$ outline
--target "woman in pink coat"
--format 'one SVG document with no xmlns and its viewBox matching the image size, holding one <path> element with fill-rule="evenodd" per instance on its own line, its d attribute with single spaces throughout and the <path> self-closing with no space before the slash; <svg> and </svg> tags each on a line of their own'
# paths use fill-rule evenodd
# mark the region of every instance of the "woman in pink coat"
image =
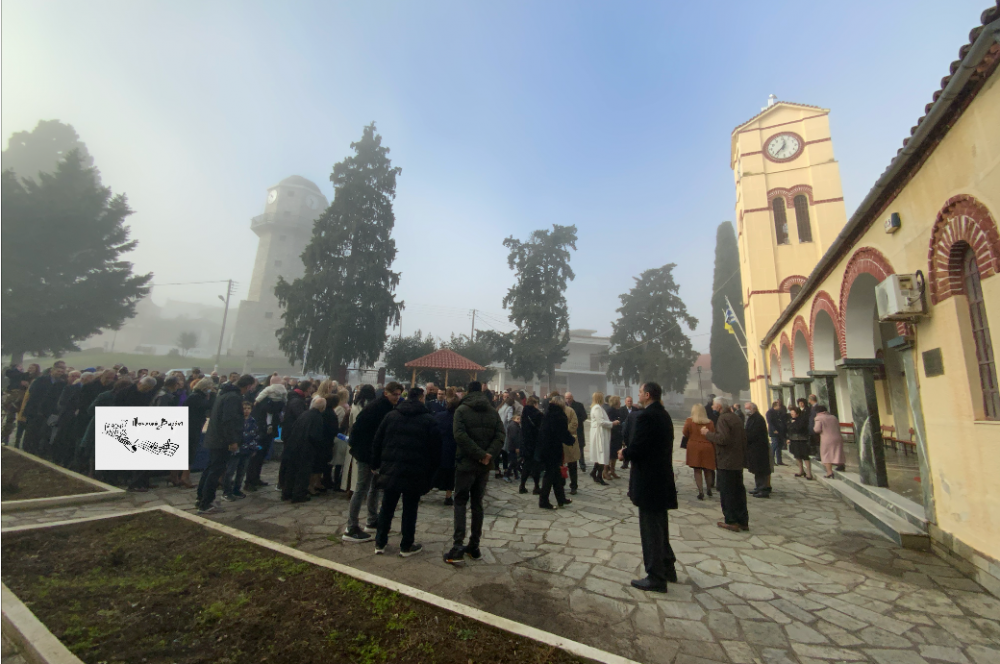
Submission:
<svg viewBox="0 0 1000 664">
<path fill-rule="evenodd" d="M 815 418 L 814 431 L 820 434 L 820 459 L 826 470 L 826 478 L 834 478 L 833 468 L 837 465 L 845 464 L 845 457 L 841 432 L 838 418 L 828 412 L 825 406 L 814 405 Z"/>
</svg>

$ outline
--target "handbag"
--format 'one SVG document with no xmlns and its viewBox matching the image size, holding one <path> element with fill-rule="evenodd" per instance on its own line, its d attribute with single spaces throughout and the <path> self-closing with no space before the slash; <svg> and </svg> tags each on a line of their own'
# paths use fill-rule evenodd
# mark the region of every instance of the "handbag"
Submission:
<svg viewBox="0 0 1000 664">
<path fill-rule="evenodd" d="M 687 448 L 688 440 L 688 436 L 683 436 L 680 444 L 680 448 L 685 449 Z"/>
<path fill-rule="evenodd" d="M 563 464 L 560 468 L 560 474 L 563 479 L 567 479 L 569 476 L 568 470 L 568 466 Z"/>
</svg>

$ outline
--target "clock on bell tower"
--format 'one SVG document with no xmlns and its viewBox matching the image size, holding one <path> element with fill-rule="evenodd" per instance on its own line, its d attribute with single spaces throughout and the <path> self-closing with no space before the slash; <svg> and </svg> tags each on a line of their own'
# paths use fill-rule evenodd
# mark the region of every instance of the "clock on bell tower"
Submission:
<svg viewBox="0 0 1000 664">
<path fill-rule="evenodd" d="M 731 138 L 731 165 L 734 175 L 736 194 L 735 210 L 745 311 L 747 343 L 752 396 L 758 404 L 769 404 L 765 375 L 768 362 L 758 343 L 794 296 L 847 221 L 838 164 L 834 157 L 829 126 L 829 110 L 809 105 L 778 101 L 772 96 L 760 113 L 734 129 Z"/>
</svg>

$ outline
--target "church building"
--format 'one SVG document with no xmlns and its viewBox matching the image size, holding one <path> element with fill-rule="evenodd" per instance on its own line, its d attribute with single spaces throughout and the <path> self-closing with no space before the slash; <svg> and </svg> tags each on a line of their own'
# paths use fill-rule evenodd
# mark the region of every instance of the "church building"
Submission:
<svg viewBox="0 0 1000 664">
<path fill-rule="evenodd" d="M 785 402 L 813 394 L 840 419 L 842 430 L 857 441 L 858 463 L 827 483 L 901 546 L 935 550 L 995 594 L 1000 595 L 1000 390 L 990 325 L 1000 325 L 1000 216 L 1000 88 L 996 66 L 1000 59 L 1000 11 L 987 10 L 893 160 L 849 219 L 846 215 L 826 109 L 771 99 L 765 110 L 733 130 L 731 147 L 751 389 L 755 401 L 764 409 L 775 399 Z M 916 492 L 907 499 L 887 473 L 886 457 L 901 451 L 915 455 Z"/>
</svg>

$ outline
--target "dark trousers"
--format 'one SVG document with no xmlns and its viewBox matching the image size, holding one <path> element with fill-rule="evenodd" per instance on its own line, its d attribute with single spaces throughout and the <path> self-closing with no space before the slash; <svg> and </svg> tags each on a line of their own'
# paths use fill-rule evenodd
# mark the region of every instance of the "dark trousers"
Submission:
<svg viewBox="0 0 1000 664">
<path fill-rule="evenodd" d="M 784 441 L 778 436 L 771 436 L 770 439 L 771 443 L 770 445 L 771 453 L 774 463 L 778 464 L 782 464 L 782 451 L 784 447 Z"/>
<path fill-rule="evenodd" d="M 377 532 L 375 542 L 377 547 L 381 548 L 386 546 L 390 529 L 396 508 L 401 497 L 403 502 L 400 550 L 407 550 L 414 544 L 415 532 L 419 502 L 421 494 L 417 492 L 402 492 L 397 489 L 389 488 L 384 491 L 381 509 L 379 514 Z"/>
<path fill-rule="evenodd" d="M 578 487 L 578 462 L 574 461 L 567 464 L 569 477 L 569 484 L 571 491 L 576 491 Z"/>
<path fill-rule="evenodd" d="M 549 498 L 550 492 L 554 492 L 558 504 L 563 504 L 566 500 L 564 488 L 565 481 L 561 474 L 561 463 L 544 464 L 544 474 L 539 501 L 540 505 L 550 504 Z"/>
<path fill-rule="evenodd" d="M 716 471 L 717 477 L 717 482 L 724 518 L 726 524 L 736 524 L 744 526 L 748 526 L 748 516 L 746 496 L 746 491 L 743 480 L 743 470 L 727 470 L 719 469 Z"/>
<path fill-rule="evenodd" d="M 259 484 L 262 467 L 265 459 L 271 447 L 274 437 L 272 434 L 267 434 L 261 440 L 261 448 L 253 453 L 247 466 L 246 477 L 246 485 L 250 486 Z"/>
<path fill-rule="evenodd" d="M 583 428 L 578 429 L 578 435 L 577 437 L 580 450 L 580 459 L 578 463 L 580 468 L 586 471 L 586 465 L 584 460 L 586 457 L 584 452 L 585 444 L 585 437 Z M 575 483 L 573 486 L 575 487 Z"/>
<path fill-rule="evenodd" d="M 471 501 L 471 531 L 469 535 L 468 548 L 477 548 L 481 538 L 484 518 L 483 501 L 489 476 L 488 465 L 481 471 L 466 471 L 456 470 L 454 497 L 454 528 L 453 541 L 455 546 L 462 547 L 466 533 L 466 504 Z"/>
<path fill-rule="evenodd" d="M 770 480 L 771 472 L 765 473 L 754 473 L 755 483 L 755 489 L 758 493 L 762 491 L 768 493 L 771 491 Z"/>
<path fill-rule="evenodd" d="M 208 465 L 202 473 L 197 490 L 198 509 L 205 510 L 211 507 L 215 500 L 217 487 L 226 469 L 231 453 L 227 447 L 219 449 L 209 449 L 209 458 Z"/>
<path fill-rule="evenodd" d="M 533 479 L 535 488 L 539 488 L 541 469 L 541 464 L 530 458 L 524 458 L 522 470 L 520 488 L 524 489 L 529 476 Z"/>
<path fill-rule="evenodd" d="M 649 510 L 639 507 L 639 524 L 644 567 L 650 581 L 662 585 L 667 585 L 667 572 L 675 567 L 676 558 L 669 542 L 668 519 L 667 510 Z"/>
<path fill-rule="evenodd" d="M 306 443 L 301 443 L 294 447 L 286 446 L 283 453 L 282 462 L 284 477 L 280 478 L 283 499 L 302 500 L 308 497 L 309 480 L 313 469 L 314 457 L 312 445 Z"/>
<path fill-rule="evenodd" d="M 251 457 L 250 453 L 242 453 L 238 452 L 233 454 L 228 460 L 223 486 L 224 494 L 229 495 L 240 492 L 246 470 Z"/>
</svg>

